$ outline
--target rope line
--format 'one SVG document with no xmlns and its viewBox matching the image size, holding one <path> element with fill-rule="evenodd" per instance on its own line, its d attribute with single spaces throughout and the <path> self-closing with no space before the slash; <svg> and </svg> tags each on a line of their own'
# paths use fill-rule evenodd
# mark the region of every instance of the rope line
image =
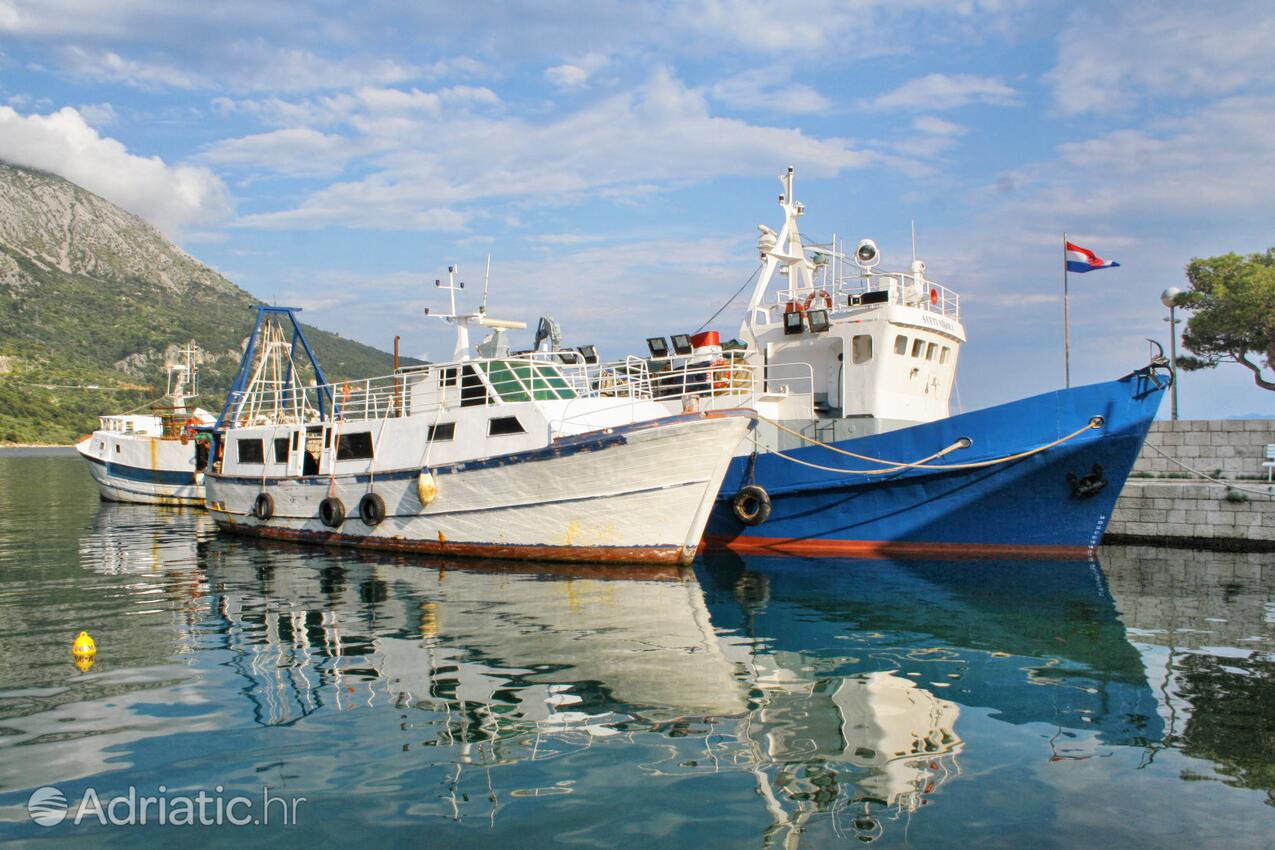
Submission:
<svg viewBox="0 0 1275 850">
<path fill-rule="evenodd" d="M 708 319 L 694 332 L 699 333 L 705 327 L 716 319 L 744 290 L 754 280 L 764 267 L 764 265 L 759 265 L 734 294 Z"/>
<path fill-rule="evenodd" d="M 851 470 L 828 467 L 795 458 L 776 450 L 769 452 L 794 463 L 816 469 L 840 474 L 877 475 L 888 474 L 908 469 L 945 470 L 961 470 L 982 468 L 1023 459 L 1048 450 L 1067 442 L 1090 430 L 1102 427 L 1104 420 L 1101 416 L 1092 417 L 1086 425 L 1067 435 L 1051 442 L 1035 448 L 988 460 L 959 464 L 934 464 L 928 462 L 959 448 L 965 448 L 972 444 L 967 438 L 963 438 L 950 446 L 926 458 L 913 462 L 888 461 L 850 452 L 809 437 L 768 418 L 759 416 L 760 420 L 768 423 L 807 442 L 847 456 L 878 463 L 889 464 L 885 469 Z M 753 444 L 760 446 L 754 435 Z"/>
<path fill-rule="evenodd" d="M 1171 456 L 1150 443 L 1145 443 L 1147 447 L 1179 466 L 1209 481 L 1227 486 L 1236 491 L 1266 496 L 1275 496 L 1275 492 L 1268 490 L 1258 490 L 1237 486 L 1224 480 L 1213 477 L 1193 468 Z"/>
</svg>

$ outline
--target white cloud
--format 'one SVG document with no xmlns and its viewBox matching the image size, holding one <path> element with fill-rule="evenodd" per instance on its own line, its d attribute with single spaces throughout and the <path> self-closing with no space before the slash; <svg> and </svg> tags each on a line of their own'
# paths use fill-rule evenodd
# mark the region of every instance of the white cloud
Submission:
<svg viewBox="0 0 1275 850">
<path fill-rule="evenodd" d="M 550 68 L 545 71 L 545 78 L 551 83 L 561 89 L 576 89 L 585 87 L 595 73 L 608 65 L 611 60 L 604 54 L 592 52 L 574 61 Z"/>
<path fill-rule="evenodd" d="M 358 146 L 344 136 L 328 134 L 306 127 L 295 127 L 226 140 L 213 144 L 200 157 L 203 161 L 224 166 L 244 166 L 256 169 L 263 169 L 291 177 L 311 176 L 315 177 L 330 176 L 341 172 L 349 161 L 359 152 Z"/>
<path fill-rule="evenodd" d="M 968 74 L 948 75 L 935 73 L 911 80 L 871 101 L 869 107 L 880 110 L 897 110 L 935 111 L 963 107 L 973 103 L 980 103 L 1005 106 L 1017 104 L 1017 92 L 1001 80 L 991 77 Z"/>
<path fill-rule="evenodd" d="M 429 74 L 428 69 L 400 60 L 355 55 L 332 60 L 307 49 L 272 45 L 259 38 L 237 40 L 221 45 L 218 55 L 208 55 L 205 47 L 188 55 L 170 56 L 161 51 L 139 58 L 127 56 L 113 49 L 72 45 L 59 48 L 56 52 L 61 67 L 74 75 L 91 79 L 119 83 L 146 90 L 179 89 L 296 92 L 403 83 Z"/>
<path fill-rule="evenodd" d="M 548 206 L 584 194 L 648 192 L 651 186 L 687 184 L 725 175 L 760 173 L 794 162 L 812 176 L 827 176 L 868 163 L 874 156 L 855 149 L 846 139 L 810 137 L 799 130 L 761 126 L 711 114 L 706 98 L 662 70 L 637 89 L 597 101 L 569 115 L 538 123 L 521 117 L 490 117 L 465 113 L 434 120 L 402 120 L 387 131 L 375 120 L 354 124 L 362 134 L 350 136 L 372 157 L 375 172 L 359 181 L 335 184 L 315 192 L 294 209 L 250 216 L 240 224 L 285 227 L 337 224 L 399 228 L 421 226 L 421 211 L 492 198 L 520 199 Z M 448 207 L 452 227 L 463 223 L 463 217 Z M 449 220 L 439 213 L 433 227 Z"/>
<path fill-rule="evenodd" d="M 933 116 L 918 116 L 911 121 L 913 128 L 924 133 L 941 136 L 954 136 L 963 135 L 967 129 L 956 123 Z"/>
<path fill-rule="evenodd" d="M 908 156 L 923 159 L 932 158 L 956 145 L 960 136 L 966 134 L 966 128 L 958 124 L 932 116 L 918 116 L 910 123 L 914 132 L 892 139 L 891 148 L 894 152 Z"/>
<path fill-rule="evenodd" d="M 789 73 L 771 66 L 762 69 L 746 72 L 713 84 L 709 89 L 710 96 L 717 101 L 742 111 L 797 114 L 823 112 L 833 106 L 830 100 L 812 88 L 804 84 L 791 81 Z"/>
<path fill-rule="evenodd" d="M 99 135 L 74 108 L 67 107 L 48 115 L 21 115 L 8 106 L 0 106 L 0 160 L 55 173 L 146 219 L 173 237 L 194 224 L 224 217 L 231 212 L 232 200 L 224 184 L 207 168 L 184 165 L 170 166 L 158 157 L 144 157 L 130 154 L 120 141 Z"/>
<path fill-rule="evenodd" d="M 1227 95 L 1255 85 L 1269 91 L 1272 85 L 1270 48 L 1275 41 L 1275 20 L 1269 0 L 1239 0 L 1220 4 L 1188 2 L 1141 4 L 1114 7 L 1099 26 L 1094 26 L 1091 14 L 1078 12 L 1060 35 L 1057 63 L 1047 76 L 1059 107 L 1065 113 L 1107 112 L 1133 106 L 1143 96 L 1170 96 L 1174 98 Z"/>
<path fill-rule="evenodd" d="M 99 130 L 112 124 L 117 120 L 118 116 L 113 106 L 107 102 L 92 104 L 82 104 L 78 107 L 78 111 L 85 121 Z"/>
</svg>

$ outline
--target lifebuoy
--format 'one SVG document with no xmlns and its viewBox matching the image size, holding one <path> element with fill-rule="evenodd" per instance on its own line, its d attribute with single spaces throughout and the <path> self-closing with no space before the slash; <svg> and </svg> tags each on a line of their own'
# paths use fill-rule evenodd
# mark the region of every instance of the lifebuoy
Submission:
<svg viewBox="0 0 1275 850">
<path fill-rule="evenodd" d="M 939 294 L 937 288 L 931 288 L 929 294 L 929 298 L 931 305 L 937 305 L 939 300 Z"/>
<path fill-rule="evenodd" d="M 327 496 L 319 505 L 319 518 L 324 525 L 334 529 L 340 527 L 344 520 L 346 515 L 345 507 L 341 500 L 334 496 Z"/>
<path fill-rule="evenodd" d="M 771 514 L 771 503 L 770 498 L 766 490 L 760 486 L 754 484 L 745 486 L 735 495 L 732 505 L 734 514 L 741 523 L 750 526 L 756 526 L 765 522 Z"/>
<path fill-rule="evenodd" d="M 805 311 L 809 311 L 816 298 L 823 297 L 827 309 L 832 309 L 833 305 L 833 300 L 830 294 L 825 290 L 821 289 L 813 292 L 807 297 L 802 308 Z"/>
<path fill-rule="evenodd" d="M 724 359 L 719 358 L 710 364 L 711 385 L 715 391 L 728 389 L 732 381 L 732 373 L 730 364 Z"/>
<path fill-rule="evenodd" d="M 258 494 L 254 503 L 252 511 L 253 515 L 260 521 L 267 521 L 273 517 L 274 513 L 274 501 L 272 496 L 268 493 L 263 492 Z"/>
<path fill-rule="evenodd" d="M 383 498 L 375 493 L 369 492 L 361 498 L 358 507 L 359 518 L 364 524 L 370 527 L 378 525 L 386 517 L 386 508 Z"/>
</svg>

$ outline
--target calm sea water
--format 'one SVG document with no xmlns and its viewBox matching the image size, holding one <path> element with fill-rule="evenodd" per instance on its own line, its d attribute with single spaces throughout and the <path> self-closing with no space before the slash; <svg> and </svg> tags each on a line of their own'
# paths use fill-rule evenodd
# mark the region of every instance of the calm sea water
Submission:
<svg viewBox="0 0 1275 850">
<path fill-rule="evenodd" d="M 127 845 L 412 844 L 428 847 L 850 847 L 866 844 L 925 847 L 1275 847 L 1275 558 L 1126 548 L 1102 550 L 1101 564 L 888 562 L 712 557 L 687 572 L 541 571 L 253 543 L 221 537 L 199 511 L 104 504 L 75 457 L 0 456 L 0 841 Z M 155 823 L 160 799 L 174 811 L 203 791 L 207 821 L 239 797 L 228 813 L 257 823 L 194 826 Z M 47 828 L 31 819 L 27 802 L 42 787 L 56 788 L 71 806 L 63 821 Z M 72 663 L 71 642 L 81 629 L 97 640 L 96 664 L 83 673 Z M 156 798 L 146 825 L 101 824 L 99 817 L 137 820 L 129 795 Z"/>
</svg>

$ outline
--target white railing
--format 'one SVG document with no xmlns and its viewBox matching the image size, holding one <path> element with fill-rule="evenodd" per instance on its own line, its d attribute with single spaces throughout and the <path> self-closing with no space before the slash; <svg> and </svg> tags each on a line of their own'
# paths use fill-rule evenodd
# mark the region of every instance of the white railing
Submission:
<svg viewBox="0 0 1275 850">
<path fill-rule="evenodd" d="M 749 406 L 763 396 L 813 396 L 813 367 L 808 363 L 794 363 L 763 366 L 750 364 L 742 357 L 732 357 L 727 353 L 719 357 L 697 359 L 680 357 L 648 358 L 629 356 L 625 360 L 597 366 L 594 384 L 598 395 L 606 397 L 628 397 L 661 401 L 691 399 L 702 401 L 726 397 L 737 406 Z"/>
<path fill-rule="evenodd" d="M 508 402 L 565 400 L 597 395 L 595 371 L 577 351 L 529 352 L 513 356 L 406 367 L 392 375 L 316 386 L 280 385 L 260 381 L 232 400 L 233 421 L 241 426 L 334 420 L 368 420 L 435 413 L 441 408 L 500 405 Z"/>
<path fill-rule="evenodd" d="M 957 320 L 960 316 L 960 298 L 956 292 L 930 280 L 905 273 L 873 273 L 868 275 L 845 278 L 834 285 L 824 284 L 813 289 L 779 290 L 774 295 L 775 303 L 769 307 L 771 321 L 781 320 L 783 312 L 791 312 L 794 308 L 788 305 L 795 303 L 803 309 L 819 309 L 826 306 L 825 292 L 832 303 L 829 314 L 841 314 L 858 308 L 858 303 L 852 303 L 853 297 L 861 298 L 868 293 L 886 292 L 886 303 L 913 307 Z"/>
</svg>

